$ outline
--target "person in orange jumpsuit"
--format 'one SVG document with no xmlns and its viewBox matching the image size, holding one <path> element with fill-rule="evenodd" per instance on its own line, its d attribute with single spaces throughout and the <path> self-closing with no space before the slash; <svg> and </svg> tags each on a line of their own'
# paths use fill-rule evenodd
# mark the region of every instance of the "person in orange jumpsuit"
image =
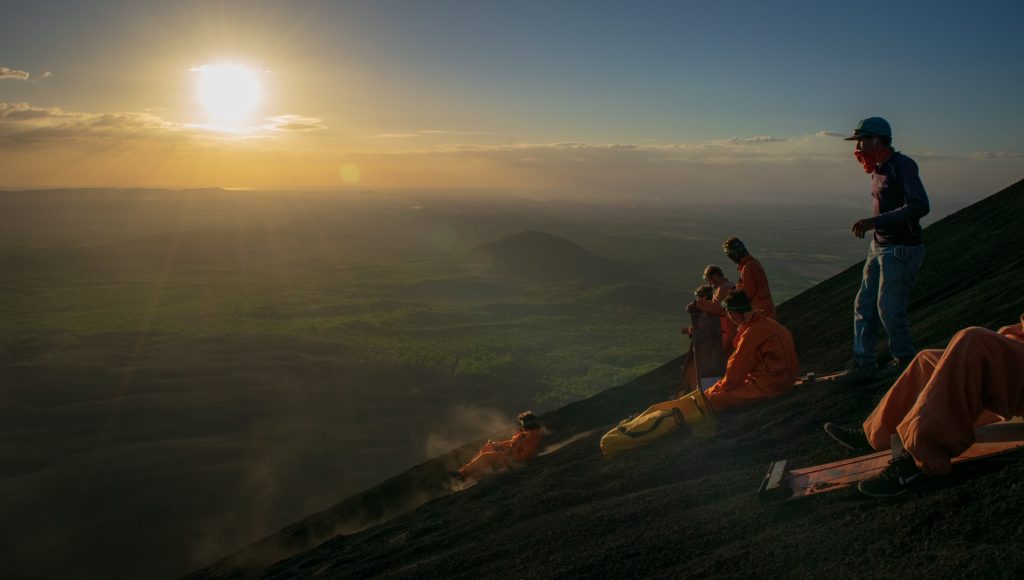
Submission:
<svg viewBox="0 0 1024 580">
<path fill-rule="evenodd" d="M 518 416 L 520 428 L 511 439 L 500 441 L 488 441 L 472 459 L 458 470 L 449 473 L 456 479 L 462 481 L 469 479 L 479 479 L 488 474 L 522 465 L 537 455 L 542 437 L 542 430 L 537 418 L 532 412 L 526 411 Z"/>
<path fill-rule="evenodd" d="M 792 390 L 800 370 L 792 335 L 783 325 L 754 310 L 748 296 L 741 290 L 734 290 L 724 301 L 726 314 L 738 328 L 736 348 L 728 360 L 725 376 L 705 391 L 694 390 L 678 398 L 654 404 L 638 415 L 624 420 L 605 434 L 600 441 L 601 453 L 609 459 L 631 449 L 645 445 L 675 431 L 684 423 L 699 436 L 710 435 L 714 429 L 713 412 L 754 403 L 762 399 L 780 396 Z"/>
<path fill-rule="evenodd" d="M 736 289 L 728 295 L 724 303 L 727 316 L 737 326 L 736 348 L 728 360 L 725 375 L 705 391 L 705 395 L 715 411 L 751 403 L 759 399 L 774 397 L 787 393 L 793 388 L 799 373 L 799 364 L 792 335 L 784 326 L 758 310 L 744 290 Z"/>
<path fill-rule="evenodd" d="M 713 297 L 709 300 L 698 298 L 695 303 L 697 309 L 707 314 L 720 317 L 723 349 L 724 353 L 728 355 L 734 350 L 734 341 L 736 333 L 736 327 L 727 315 L 722 303 L 735 286 L 724 274 L 723 270 L 718 265 L 708 265 L 704 271 L 703 277 L 714 289 Z"/>
<path fill-rule="evenodd" d="M 859 429 L 827 423 L 824 430 L 845 447 L 860 451 L 890 449 L 891 435 L 899 434 L 905 453 L 895 458 L 881 475 L 859 483 L 859 490 L 868 495 L 886 497 L 901 494 L 923 475 L 943 475 L 949 472 L 952 459 L 967 450 L 975 441 L 975 427 L 1024 414 L 1024 314 L 1020 324 L 1004 327 L 997 332 L 972 326 L 957 333 L 945 349 L 930 349 L 919 352 Z"/>
<path fill-rule="evenodd" d="M 771 295 L 767 277 L 763 267 L 757 259 L 750 255 L 743 242 L 735 237 L 731 237 L 723 243 L 723 251 L 730 260 L 737 264 L 740 276 L 735 288 L 744 290 L 756 309 L 762 311 L 764 315 L 772 319 L 777 319 L 775 307 Z"/>
</svg>

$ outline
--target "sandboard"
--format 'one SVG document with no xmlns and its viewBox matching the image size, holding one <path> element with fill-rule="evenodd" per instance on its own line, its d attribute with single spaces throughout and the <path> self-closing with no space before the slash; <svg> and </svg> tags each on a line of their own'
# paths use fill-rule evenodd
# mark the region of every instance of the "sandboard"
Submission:
<svg viewBox="0 0 1024 580">
<path fill-rule="evenodd" d="M 788 460 L 775 461 L 771 464 L 759 490 L 759 495 L 763 501 L 785 502 L 846 488 L 880 474 L 899 451 L 898 437 L 894 436 L 894 449 L 846 459 L 826 464 L 793 470 L 789 469 Z M 1024 447 L 1024 422 L 1003 422 L 982 427 L 977 430 L 977 441 L 965 452 L 951 461 L 954 465 L 1005 453 Z"/>
</svg>

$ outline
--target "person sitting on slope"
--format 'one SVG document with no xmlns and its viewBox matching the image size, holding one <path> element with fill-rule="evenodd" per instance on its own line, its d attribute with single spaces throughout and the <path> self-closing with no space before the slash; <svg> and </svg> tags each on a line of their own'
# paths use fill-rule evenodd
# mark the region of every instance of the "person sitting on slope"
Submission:
<svg viewBox="0 0 1024 580">
<path fill-rule="evenodd" d="M 529 410 L 518 415 L 520 428 L 510 439 L 502 441 L 488 441 L 472 459 L 458 470 L 450 472 L 453 478 L 462 481 L 469 479 L 478 480 L 488 474 L 523 465 L 537 455 L 542 437 L 542 429 L 535 414 Z"/>
<path fill-rule="evenodd" d="M 636 417 L 624 421 L 604 435 L 599 445 L 605 457 L 610 458 L 623 451 L 643 445 L 674 431 L 684 422 L 701 432 L 709 425 L 712 413 L 733 407 L 747 405 L 762 399 L 780 396 L 793 389 L 799 372 L 799 365 L 792 335 L 783 325 L 754 309 L 746 293 L 738 289 L 730 293 L 724 302 L 726 314 L 737 327 L 736 349 L 728 359 L 725 375 L 703 393 L 695 390 L 677 399 L 655 404 Z"/>
<path fill-rule="evenodd" d="M 864 494 L 877 497 L 888 497 L 901 494 L 924 479 L 921 475 L 934 476 L 948 474 L 952 459 L 967 450 L 975 442 L 975 427 L 1012 418 L 1024 413 L 1024 313 L 1019 324 L 1003 327 L 997 333 L 981 327 L 970 327 L 956 333 L 945 349 L 922 350 L 915 356 L 860 428 L 850 428 L 831 423 L 825 424 L 825 431 L 847 449 L 866 452 L 890 449 L 892 434 L 898 434 L 904 449 L 879 476 L 860 482 L 857 488 Z"/>
</svg>

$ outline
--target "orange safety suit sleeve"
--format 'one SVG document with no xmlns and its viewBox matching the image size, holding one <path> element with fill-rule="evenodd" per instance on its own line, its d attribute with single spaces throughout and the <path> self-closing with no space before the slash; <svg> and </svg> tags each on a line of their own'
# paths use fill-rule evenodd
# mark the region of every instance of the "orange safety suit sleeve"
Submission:
<svg viewBox="0 0 1024 580">
<path fill-rule="evenodd" d="M 743 289 L 756 309 L 762 310 L 770 318 L 775 318 L 776 314 L 765 270 L 758 260 L 748 256 L 740 265 L 741 280 L 737 286 Z"/>
<path fill-rule="evenodd" d="M 542 434 L 540 429 L 531 429 L 526 431 L 521 431 L 516 434 L 511 441 L 511 455 L 518 460 L 525 461 L 533 458 L 538 452 Z"/>
<path fill-rule="evenodd" d="M 708 395 L 717 390 L 727 391 L 744 383 L 747 376 L 757 363 L 756 344 L 752 344 L 747 338 L 750 330 L 749 326 L 742 326 L 739 331 L 735 349 L 727 361 L 726 372 L 724 376 L 707 390 Z"/>
</svg>

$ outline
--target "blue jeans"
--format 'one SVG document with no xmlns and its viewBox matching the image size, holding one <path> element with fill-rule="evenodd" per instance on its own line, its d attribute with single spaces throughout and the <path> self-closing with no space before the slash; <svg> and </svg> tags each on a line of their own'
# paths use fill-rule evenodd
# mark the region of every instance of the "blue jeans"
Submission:
<svg viewBox="0 0 1024 580">
<path fill-rule="evenodd" d="M 883 325 L 889 337 L 889 349 L 892 356 L 907 362 L 917 353 L 912 341 L 907 306 L 911 290 L 925 254 L 925 245 L 911 246 L 894 245 L 890 246 L 879 246 L 872 240 L 864 267 L 862 282 L 854 304 L 854 351 L 855 361 L 858 366 L 873 368 L 877 365 L 875 351 L 879 321 Z"/>
</svg>

